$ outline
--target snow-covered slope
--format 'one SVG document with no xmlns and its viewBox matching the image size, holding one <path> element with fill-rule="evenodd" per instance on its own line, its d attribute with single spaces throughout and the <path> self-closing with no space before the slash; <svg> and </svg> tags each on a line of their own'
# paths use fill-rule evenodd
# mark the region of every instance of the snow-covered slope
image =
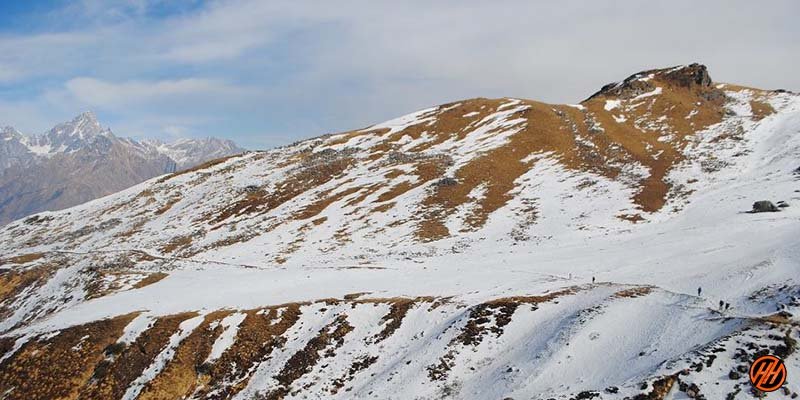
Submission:
<svg viewBox="0 0 800 400">
<path fill-rule="evenodd" d="M 245 152 L 230 141 L 211 138 L 201 139 L 185 139 L 170 144 L 153 141 L 137 141 L 132 139 L 116 137 L 109 129 L 103 128 L 92 112 L 86 112 L 67 122 L 59 124 L 42 135 L 25 136 L 9 126 L 0 130 L 0 225 L 28 215 L 45 210 L 59 210 L 119 191 L 153 177 L 192 167 L 208 160 Z"/>
<path fill-rule="evenodd" d="M 800 301 L 800 224 L 800 95 L 712 83 L 704 66 L 694 65 L 642 72 L 603 89 L 578 105 L 554 105 L 519 99 L 472 99 L 427 109 L 364 129 L 307 140 L 282 148 L 216 160 L 194 169 L 150 180 L 122 192 L 62 211 L 42 213 L 6 226 L 0 233 L 4 264 L 2 279 L 0 389 L 9 398 L 177 398 L 578 399 L 753 398 L 744 370 L 755 355 L 767 351 L 785 358 L 789 374 L 786 389 L 766 396 L 783 399 L 800 390 L 800 359 L 795 352 Z M 745 213 L 756 200 L 786 201 L 790 206 L 773 213 Z"/>
</svg>

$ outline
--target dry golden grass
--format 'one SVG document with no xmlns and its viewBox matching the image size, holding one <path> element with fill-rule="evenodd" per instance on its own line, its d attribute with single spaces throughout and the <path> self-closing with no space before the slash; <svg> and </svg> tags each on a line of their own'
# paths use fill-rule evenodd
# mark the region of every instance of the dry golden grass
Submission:
<svg viewBox="0 0 800 400">
<path fill-rule="evenodd" d="M 759 121 L 764 118 L 775 113 L 776 112 L 770 104 L 763 101 L 751 100 L 750 104 L 752 112 L 752 118 L 757 121 Z"/>
<path fill-rule="evenodd" d="M 360 187 L 358 191 L 360 192 L 359 195 L 354 197 L 346 202 L 345 205 L 347 207 L 352 207 L 357 206 L 361 204 L 371 195 L 380 189 L 385 185 L 381 183 L 382 184 L 375 184 L 364 187 Z"/>
<path fill-rule="evenodd" d="M 105 361 L 95 364 L 92 379 L 86 379 L 83 386 L 79 385 L 80 391 L 78 399 L 117 399 L 121 398 L 132 382 L 141 375 L 168 343 L 171 335 L 177 331 L 180 323 L 189 318 L 196 316 L 196 313 L 182 313 L 158 318 L 150 328 L 141 333 L 137 339 L 130 345 L 115 349 L 108 343 L 96 350 L 99 357 L 104 357 L 106 352 L 111 351 L 115 353 L 112 361 Z"/>
<path fill-rule="evenodd" d="M 229 156 L 208 161 L 204 163 L 198 165 L 194 167 L 175 172 L 162 178 L 157 181 L 158 184 L 163 183 L 171 179 L 185 174 L 202 170 L 207 169 L 224 162 L 237 157 L 239 157 L 243 154 L 238 154 Z"/>
<path fill-rule="evenodd" d="M 168 199 L 167 202 L 154 212 L 155 215 L 161 215 L 165 213 L 170 210 L 173 206 L 181 200 L 181 198 L 178 194 L 178 196 L 175 196 Z"/>
<path fill-rule="evenodd" d="M 380 212 L 380 213 L 385 212 L 393 208 L 396 204 L 395 202 L 388 202 L 390 203 L 385 203 L 373 208 L 369 213 L 373 213 Z"/>
<path fill-rule="evenodd" d="M 316 364 L 322 356 L 327 357 L 332 357 L 335 353 L 335 349 L 341 346 L 344 342 L 344 337 L 355 328 L 349 324 L 345 315 L 341 314 L 335 318 L 335 320 L 318 331 L 316 336 L 306 343 L 305 347 L 301 349 L 289 358 L 279 373 L 273 377 L 278 382 L 279 386 L 263 397 L 267 400 L 274 400 L 283 399 L 291 390 L 292 383 L 310 371 Z M 319 353 L 324 350 L 324 355 Z"/>
<path fill-rule="evenodd" d="M 622 214 L 617 216 L 619 219 L 628 221 L 633 223 L 637 223 L 645 220 L 641 215 L 641 214 L 636 213 L 638 214 Z"/>
<path fill-rule="evenodd" d="M 600 140 L 592 140 L 598 146 L 603 156 L 600 160 L 612 158 L 611 145 L 621 146 L 622 154 L 616 158 L 621 161 L 635 161 L 649 169 L 650 174 L 641 184 L 638 192 L 633 200 L 644 212 L 656 212 L 665 204 L 670 187 L 664 179 L 674 165 L 683 160 L 682 152 L 687 142 L 686 138 L 711 125 L 721 121 L 723 114 L 723 99 L 707 100 L 705 94 L 717 89 L 677 86 L 656 77 L 655 82 L 664 89 L 660 95 L 643 99 L 642 104 L 630 112 L 625 112 L 626 121 L 621 123 L 614 120 L 613 115 L 621 113 L 618 109 L 607 113 L 603 108 L 607 99 L 604 95 L 597 97 L 583 103 L 605 130 L 601 135 Z M 662 117 L 666 118 L 665 122 L 674 138 L 671 142 L 661 142 L 657 140 L 663 132 L 643 131 L 636 127 L 635 121 L 653 122 Z M 612 178 L 616 175 L 617 171 L 610 171 L 601 164 L 595 164 L 590 167 L 595 171 Z M 685 118 L 693 111 L 697 113 L 690 119 Z"/>
<path fill-rule="evenodd" d="M 190 234 L 189 235 L 179 236 L 174 237 L 168 242 L 159 249 L 163 253 L 171 253 L 177 250 L 184 249 L 188 247 L 192 244 L 194 236 Z"/>
<path fill-rule="evenodd" d="M 269 193 L 263 192 L 248 193 L 244 197 L 233 204 L 222 209 L 209 223 L 213 224 L 221 222 L 229 218 L 245 214 L 262 213 L 267 212 L 291 200 L 310 189 L 321 185 L 340 175 L 351 166 L 354 160 L 348 157 L 317 165 L 313 168 L 304 168 L 282 182 L 273 190 Z"/>
<path fill-rule="evenodd" d="M 5 259 L 0 260 L 0 265 L 11 264 L 26 264 L 40 259 L 44 257 L 44 253 L 30 253 L 26 254 L 15 256 Z"/>
<path fill-rule="evenodd" d="M 677 375 L 670 375 L 661 378 L 652 383 L 653 389 L 648 393 L 640 395 L 634 398 L 637 400 L 662 400 L 666 399 L 672 388 L 677 380 Z"/>
<path fill-rule="evenodd" d="M 331 204 L 361 190 L 361 187 L 350 187 L 333 195 L 329 195 L 330 191 L 322 194 L 318 200 L 304 207 L 292 216 L 292 219 L 299 220 L 303 220 L 312 218 L 316 216 Z"/>
<path fill-rule="evenodd" d="M 318 226 L 322 224 L 327 221 L 328 218 L 325 216 L 318 218 L 312 220 L 312 224 L 313 224 L 316 226 Z"/>
<path fill-rule="evenodd" d="M 202 323 L 187 337 L 183 340 L 172 358 L 167 364 L 160 374 L 147 384 L 137 399 L 141 400 L 178 399 L 186 398 L 191 395 L 202 381 L 198 371 L 201 365 L 210 353 L 213 343 L 222 332 L 224 328 L 218 324 L 212 328 L 212 323 L 217 322 L 231 313 L 230 311 L 216 311 L 207 315 Z"/>
<path fill-rule="evenodd" d="M 400 326 L 407 313 L 414 304 L 421 302 L 428 302 L 434 300 L 431 298 L 393 298 L 389 299 L 366 299 L 357 302 L 360 303 L 390 303 L 390 309 L 388 313 L 382 317 L 381 322 L 384 328 L 371 339 L 376 343 L 380 342 L 391 336 Z"/>
<path fill-rule="evenodd" d="M 399 184 L 392 186 L 389 190 L 382 193 L 377 197 L 376 202 L 381 203 L 392 200 L 421 185 L 421 183 L 400 182 Z"/>
<path fill-rule="evenodd" d="M 43 284 L 51 277 L 58 267 L 57 265 L 44 265 L 22 270 L 18 269 L 6 269 L 0 270 L 0 304 L 4 304 L 0 308 L 0 317 L 5 318 L 11 310 L 8 308 L 10 304 L 9 300 L 13 299 L 29 287 L 38 286 Z"/>
<path fill-rule="evenodd" d="M 426 367 L 430 381 L 445 380 L 451 369 L 455 366 L 454 361 L 456 354 L 465 346 L 474 347 L 481 343 L 487 334 L 494 334 L 496 338 L 503 334 L 505 326 L 510 323 L 514 313 L 520 305 L 526 304 L 534 307 L 538 304 L 555 300 L 563 296 L 570 295 L 582 290 L 581 286 L 573 286 L 558 291 L 537 296 L 515 296 L 495 299 L 470 307 L 468 320 L 461 329 L 461 332 L 448 343 L 446 352 L 433 364 Z"/>
<path fill-rule="evenodd" d="M 252 368 L 271 354 L 275 347 L 282 345 L 283 341 L 282 335 L 298 321 L 300 314 L 300 302 L 264 309 L 265 313 L 258 313 L 262 310 L 254 310 L 248 311 L 244 321 L 240 324 L 236 340 L 204 374 L 206 385 L 198 390 L 198 397 L 202 398 L 212 391 L 217 391 L 219 398 L 231 398 L 244 388 L 252 372 Z M 281 316 L 277 317 L 279 308 L 283 308 Z"/>
<path fill-rule="evenodd" d="M 81 395 L 81 390 L 94 374 L 95 368 L 103 359 L 103 349 L 115 342 L 122 333 L 123 328 L 132 320 L 135 314 L 130 314 L 111 319 L 98 321 L 62 330 L 54 337 L 44 340 L 33 340 L 27 343 L 0 367 L 0 386 L 5 400 L 58 399 L 84 399 L 88 398 L 99 399 L 104 397 L 88 397 Z"/>
<path fill-rule="evenodd" d="M 161 272 L 157 272 L 149 274 L 144 278 L 133 285 L 133 288 L 136 289 L 142 288 L 156 283 L 169 276 L 167 273 Z"/>
<path fill-rule="evenodd" d="M 467 226 L 475 229 L 483 226 L 489 214 L 506 204 L 512 197 L 508 192 L 515 187 L 514 181 L 531 167 L 521 161 L 531 153 L 559 149 L 563 159 L 570 155 L 574 146 L 573 134 L 562 129 L 562 119 L 553 111 L 552 106 L 536 102 L 524 102 L 529 108 L 514 114 L 508 119 L 524 119 L 528 121 L 524 129 L 510 138 L 507 144 L 487 152 L 458 170 L 455 175 L 458 184 L 436 186 L 430 195 L 421 203 L 426 215 L 418 226 L 417 237 L 424 241 L 436 240 L 451 234 L 444 225 L 444 221 L 457 207 L 470 201 L 469 193 L 481 184 L 486 188 L 484 196 L 476 202 L 476 206 L 465 222 Z M 492 112 L 506 101 L 481 99 L 482 105 Z M 439 178 L 440 174 L 432 174 Z"/>
<path fill-rule="evenodd" d="M 649 286 L 644 286 L 642 287 L 637 287 L 621 290 L 615 293 L 612 297 L 617 298 L 635 298 L 644 296 L 652 292 L 653 288 Z"/>
<path fill-rule="evenodd" d="M 383 175 L 387 180 L 391 180 L 397 178 L 397 177 L 405 175 L 405 171 L 404 171 L 400 169 L 393 169 Z"/>
</svg>

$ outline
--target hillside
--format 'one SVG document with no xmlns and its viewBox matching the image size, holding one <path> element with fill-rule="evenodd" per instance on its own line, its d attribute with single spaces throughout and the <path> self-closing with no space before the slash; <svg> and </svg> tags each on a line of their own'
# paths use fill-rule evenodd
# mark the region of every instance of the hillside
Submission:
<svg viewBox="0 0 800 400">
<path fill-rule="evenodd" d="M 217 159 L 187 170 L 154 178 L 118 193 L 61 211 L 39 213 L 0 229 L 0 300 L 0 391 L 8 399 L 281 399 L 285 398 L 464 399 L 754 399 L 746 374 L 750 359 L 764 351 L 784 357 L 789 374 L 785 388 L 766 397 L 787 398 L 800 391 L 800 357 L 795 350 L 800 331 L 800 246 L 800 95 L 713 82 L 704 65 L 690 65 L 642 72 L 603 88 L 579 104 L 557 105 L 522 99 L 470 99 L 426 109 L 363 129 L 306 140 L 285 147 Z M 746 213 L 758 200 L 785 201 L 779 212 Z"/>
<path fill-rule="evenodd" d="M 245 152 L 230 141 L 212 138 L 200 139 L 184 139 L 169 144 L 151 140 L 139 142 L 133 139 L 117 137 L 110 130 L 101 126 L 92 112 L 86 112 L 67 122 L 59 124 L 43 134 L 26 136 L 10 126 L 0 129 L 0 225 L 40 211 L 63 209 L 125 189 L 153 177 L 192 167 L 208 160 Z"/>
</svg>

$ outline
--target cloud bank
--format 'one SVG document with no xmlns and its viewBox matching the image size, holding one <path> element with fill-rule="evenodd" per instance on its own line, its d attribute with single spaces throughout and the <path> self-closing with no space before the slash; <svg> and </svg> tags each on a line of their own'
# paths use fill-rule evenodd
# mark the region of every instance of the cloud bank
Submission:
<svg viewBox="0 0 800 400">
<path fill-rule="evenodd" d="M 800 89 L 800 79 L 794 70 L 800 56 L 797 24 L 793 20 L 800 12 L 800 4 L 790 1 L 761 4 L 747 1 L 597 2 L 477 2 L 469 1 L 376 3 L 367 1 L 309 2 L 238 0 L 214 2 L 112 1 L 83 0 L 60 7 L 14 16 L 25 23 L 1 24 L 0 33 L 0 125 L 14 125 L 24 131 L 38 132 L 85 109 L 92 109 L 120 135 L 157 137 L 218 135 L 231 138 L 251 148 L 269 147 L 324 133 L 358 128 L 428 106 L 469 97 L 523 97 L 552 102 L 578 102 L 602 85 L 643 69 L 695 62 L 707 63 L 714 79 L 767 88 Z"/>
</svg>

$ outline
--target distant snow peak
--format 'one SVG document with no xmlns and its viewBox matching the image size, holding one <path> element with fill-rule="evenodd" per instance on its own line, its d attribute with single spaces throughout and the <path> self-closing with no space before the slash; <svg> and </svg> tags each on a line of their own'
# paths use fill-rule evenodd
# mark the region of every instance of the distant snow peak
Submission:
<svg viewBox="0 0 800 400">
<path fill-rule="evenodd" d="M 10 126 L 6 126 L 1 128 L 0 129 L 0 138 L 4 139 L 5 140 L 12 140 L 16 138 L 21 138 L 22 135 L 14 128 Z"/>
<path fill-rule="evenodd" d="M 68 122 L 56 125 L 46 136 L 50 138 L 65 137 L 76 137 L 80 139 L 85 139 L 102 134 L 110 133 L 110 130 L 103 130 L 94 113 L 87 111 L 77 116 L 72 120 Z"/>
<path fill-rule="evenodd" d="M 156 140 L 138 140 L 116 137 L 110 129 L 102 126 L 93 112 L 87 110 L 69 121 L 60 123 L 41 135 L 24 135 L 11 127 L 0 128 L 0 172 L 4 172 L 0 185 L 11 185 L 15 190 L 0 193 L 0 204 L 7 205 L 0 209 L 0 225 L 33 212 L 59 209 L 74 205 L 115 192 L 152 177 L 182 169 L 190 168 L 209 160 L 244 152 L 232 141 L 213 138 L 197 139 L 183 139 L 169 145 Z M 84 171 L 63 176 L 62 171 Z M 81 190 L 64 189 L 65 185 Z"/>
</svg>

